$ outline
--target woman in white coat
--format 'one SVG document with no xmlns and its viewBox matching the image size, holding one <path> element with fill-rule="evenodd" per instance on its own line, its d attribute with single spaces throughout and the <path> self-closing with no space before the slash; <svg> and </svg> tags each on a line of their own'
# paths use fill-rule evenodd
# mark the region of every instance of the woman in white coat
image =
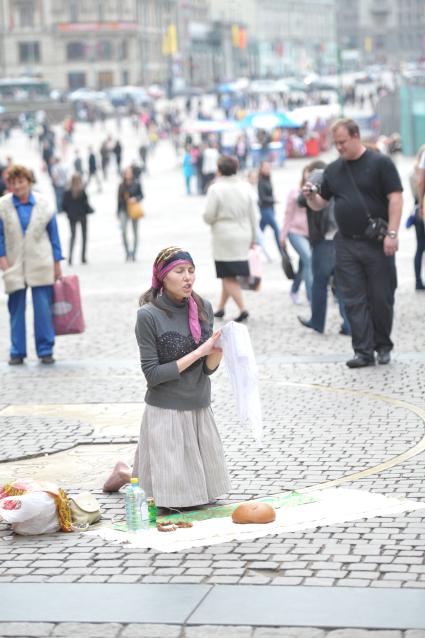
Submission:
<svg viewBox="0 0 425 638">
<path fill-rule="evenodd" d="M 206 208 L 203 217 L 205 222 L 211 226 L 212 233 L 213 253 L 217 277 L 222 280 L 222 291 L 218 309 L 215 313 L 215 317 L 224 318 L 226 304 L 229 298 L 233 299 L 241 313 L 234 320 L 240 322 L 246 320 L 250 314 L 246 309 L 241 287 L 237 277 L 249 275 L 248 255 L 250 247 L 256 242 L 256 215 L 255 206 L 250 191 L 250 186 L 236 175 L 238 168 L 237 159 L 229 156 L 221 156 L 218 161 L 217 168 L 217 180 L 208 188 Z"/>
</svg>

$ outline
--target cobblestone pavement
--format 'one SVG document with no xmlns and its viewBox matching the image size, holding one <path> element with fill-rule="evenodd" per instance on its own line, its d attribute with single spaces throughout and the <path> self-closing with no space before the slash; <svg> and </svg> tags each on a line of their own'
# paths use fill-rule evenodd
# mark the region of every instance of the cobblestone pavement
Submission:
<svg viewBox="0 0 425 638">
<path fill-rule="evenodd" d="M 140 372 L 134 327 L 138 296 L 148 285 L 152 260 L 163 245 L 182 244 L 193 253 L 197 266 L 197 291 L 216 303 L 219 292 L 209 248 L 209 232 L 202 222 L 203 198 L 185 196 L 183 179 L 167 143 L 159 146 L 145 181 L 147 217 L 141 222 L 140 261 L 125 264 L 115 212 L 117 177 L 113 174 L 100 195 L 90 186 L 90 200 L 97 212 L 90 217 L 88 265 L 64 266 L 64 273 L 75 272 L 80 276 L 87 330 L 84 334 L 57 338 L 55 367 L 39 366 L 30 335 L 28 360 L 22 368 L 7 367 L 8 336 L 6 299 L 0 298 L 0 353 L 0 422 L 3 435 L 0 445 L 0 483 L 19 475 L 49 478 L 69 489 L 91 489 L 102 503 L 105 519 L 123 513 L 123 495 L 103 495 L 100 486 L 118 456 L 132 462 L 143 406 L 145 384 Z M 266 236 L 273 263 L 264 263 L 264 283 L 259 293 L 246 293 L 251 314 L 248 325 L 259 362 L 265 434 L 264 447 L 260 450 L 240 426 L 225 371 L 220 370 L 213 380 L 213 407 L 223 440 L 232 480 L 232 491 L 228 498 L 234 501 L 314 485 L 375 466 L 410 449 L 424 438 L 424 420 L 416 410 L 425 409 L 425 368 L 423 318 L 425 314 L 425 296 L 413 291 L 413 232 L 402 229 L 398 260 L 399 280 L 394 331 L 395 351 L 391 365 L 352 371 L 343 364 L 351 354 L 349 338 L 338 335 L 340 319 L 331 299 L 325 336 L 302 328 L 295 315 L 308 316 L 308 305 L 294 307 L 289 300 L 289 283 L 283 276 L 271 234 Z M 11 536 L 7 526 L 0 526 L 0 582 L 220 583 L 408 588 L 425 588 L 425 523 L 422 511 L 395 517 L 370 519 L 334 526 L 170 554 L 113 545 L 99 539 L 78 534 L 28 538 Z M 318 638 L 425 638 L 424 631 L 383 631 L 231 627 L 84 625 L 38 623 L 0 623 L 1 636 L 144 636 L 173 637 L 224 636 Z M 425 453 L 421 453 L 380 473 L 344 485 L 386 494 L 424 500 Z M 291 160 L 274 174 L 280 222 L 287 191 L 298 183 L 304 161 Z M 17 135 L 8 149 L 15 158 L 40 168 L 34 153 Z M 99 128 L 93 133 L 81 128 L 76 138 L 84 151 L 93 138 L 98 146 L 105 135 Z M 136 141 L 124 127 L 125 164 L 136 156 Z M 69 235 L 66 219 L 60 216 L 59 223 L 65 254 Z M 411 164 L 400 159 L 400 170 L 405 181 Z M 51 196 L 45 175 L 39 174 L 40 188 Z M 236 309 L 229 307 L 228 319 L 236 314 Z"/>
<path fill-rule="evenodd" d="M 178 625 L 140 624 L 98 623 L 62 623 L 58 624 L 50 623 L 0 623 L 0 635 L 5 638 L 21 638 L 25 637 L 56 638 L 123 638 L 425 638 L 425 630 L 373 630 L 348 628 L 333 630 L 329 630 L 317 628 L 306 628 L 266 627 L 201 625 L 182 627 Z"/>
</svg>

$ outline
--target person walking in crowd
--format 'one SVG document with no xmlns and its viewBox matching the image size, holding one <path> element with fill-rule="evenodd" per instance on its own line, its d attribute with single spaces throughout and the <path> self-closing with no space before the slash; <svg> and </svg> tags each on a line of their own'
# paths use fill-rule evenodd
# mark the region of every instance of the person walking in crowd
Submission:
<svg viewBox="0 0 425 638">
<path fill-rule="evenodd" d="M 195 172 L 196 176 L 196 180 L 197 194 L 202 196 L 203 192 L 203 176 L 202 172 L 203 158 L 203 153 L 204 149 L 203 145 L 194 145 L 192 148 L 192 162 Z"/>
<path fill-rule="evenodd" d="M 334 213 L 334 201 L 332 200 L 320 211 L 313 211 L 308 206 L 304 193 L 301 191 L 298 198 L 298 205 L 306 208 L 308 224 L 309 237 L 312 255 L 312 270 L 313 276 L 311 302 L 311 316 L 308 320 L 298 316 L 300 323 L 304 326 L 312 329 L 320 333 L 324 333 L 327 307 L 328 288 L 334 278 L 335 264 L 335 256 L 334 237 L 337 231 Z M 321 161 L 312 161 L 303 171 L 303 182 L 309 181 L 320 190 L 324 169 L 327 165 Z M 334 281 L 336 297 L 343 322 L 340 329 L 340 335 L 351 335 L 351 330 L 346 313 L 344 303 L 337 282 Z"/>
<path fill-rule="evenodd" d="M 300 187 L 291 189 L 288 195 L 286 204 L 285 215 L 281 231 L 281 244 L 285 249 L 287 238 L 299 257 L 299 265 L 291 286 L 290 295 L 292 302 L 297 305 L 302 304 L 299 295 L 299 290 L 302 282 L 304 281 L 308 301 L 311 302 L 313 278 L 312 265 L 312 258 L 306 209 L 304 206 L 300 206 L 298 202 L 298 198 L 300 194 L 300 190 L 303 186 L 305 177 L 303 171 Z"/>
<path fill-rule="evenodd" d="M 240 322 L 247 319 L 249 314 L 246 309 L 241 287 L 237 277 L 249 276 L 248 252 L 250 248 L 256 241 L 256 210 L 250 190 L 250 185 L 237 176 L 238 164 L 236 158 L 228 156 L 221 156 L 218 161 L 218 180 L 208 188 L 206 206 L 203 218 L 206 223 L 211 226 L 214 257 L 217 277 L 222 280 L 222 289 L 220 301 L 215 316 L 220 318 L 224 317 L 226 304 L 229 298 L 233 299 L 239 310 L 240 315 L 234 320 Z"/>
<path fill-rule="evenodd" d="M 414 198 L 415 206 L 414 216 L 413 220 L 415 229 L 417 242 L 414 260 L 415 282 L 415 289 L 418 291 L 425 291 L 425 285 L 422 276 L 423 257 L 425 252 L 425 235 L 424 212 L 425 180 L 425 144 L 419 150 L 416 158 L 416 162 L 411 177 L 411 185 Z"/>
<path fill-rule="evenodd" d="M 110 161 L 110 138 L 107 138 L 102 144 L 100 148 L 101 164 L 102 171 L 104 180 L 106 181 L 108 177 L 108 169 Z"/>
<path fill-rule="evenodd" d="M 63 210 L 62 206 L 63 198 L 66 187 L 68 180 L 68 169 L 59 157 L 55 157 L 52 164 L 51 171 L 51 177 L 52 185 L 54 190 L 56 203 L 56 212 L 59 213 Z"/>
<path fill-rule="evenodd" d="M 260 220 L 261 216 L 258 204 L 258 171 L 255 169 L 251 169 L 247 174 L 247 181 L 250 186 L 250 192 L 256 212 L 257 225 L 256 230 L 256 244 L 259 245 L 262 251 L 268 262 L 272 262 L 273 260 L 269 254 L 266 247 L 264 234 L 259 225 Z"/>
<path fill-rule="evenodd" d="M 78 174 L 82 177 L 83 175 L 83 168 L 82 159 L 80 153 L 78 149 L 75 150 L 74 165 L 74 172 Z"/>
<path fill-rule="evenodd" d="M 128 211 L 129 204 L 137 202 L 141 202 L 144 197 L 140 180 L 135 178 L 133 171 L 131 167 L 127 167 L 123 173 L 123 178 L 119 186 L 118 193 L 118 201 L 117 214 L 120 220 L 121 226 L 122 238 L 126 256 L 126 261 L 136 261 L 137 250 L 138 246 L 138 231 L 139 219 L 130 218 Z M 133 242 L 132 247 L 130 250 L 127 234 L 128 222 L 131 222 L 133 237 Z"/>
<path fill-rule="evenodd" d="M 216 346 L 221 331 L 213 332 L 213 312 L 211 304 L 194 293 L 195 265 L 190 254 L 177 246 L 160 251 L 153 265 L 152 286 L 141 297 L 136 326 L 136 335 L 140 352 L 141 366 L 147 382 L 144 411 L 132 474 L 138 477 L 147 497 L 152 497 L 157 506 L 170 509 L 197 506 L 210 503 L 231 489 L 222 444 L 211 408 L 211 386 L 209 377 L 219 366 L 223 354 Z M 130 480 L 131 470 L 124 462 L 118 462 L 103 488 L 106 492 L 115 491 Z"/>
<path fill-rule="evenodd" d="M 98 172 L 97 161 L 96 156 L 94 152 L 93 147 L 89 146 L 88 165 L 88 177 L 86 185 L 87 188 L 93 177 L 96 181 L 99 194 L 102 190 L 100 177 Z"/>
<path fill-rule="evenodd" d="M 54 364 L 53 351 L 55 337 L 52 316 L 53 283 L 62 277 L 60 261 L 63 259 L 55 215 L 44 198 L 32 190 L 34 179 L 32 171 L 21 165 L 15 165 L 8 168 L 8 180 L 11 191 L 0 199 L 0 267 L 3 272 L 5 290 L 8 295 L 8 306 L 10 317 L 11 343 L 9 365 L 22 365 L 27 355 L 25 311 L 27 286 L 31 288 L 34 313 L 34 328 L 36 352 L 42 364 Z"/>
<path fill-rule="evenodd" d="M 122 150 L 122 146 L 119 140 L 118 139 L 113 147 L 113 152 L 115 156 L 116 164 L 118 173 L 121 174 L 121 170 Z"/>
<path fill-rule="evenodd" d="M 238 138 L 235 145 L 235 155 L 238 159 L 240 170 L 243 171 L 245 170 L 248 156 L 248 142 L 246 134 L 241 134 Z"/>
<path fill-rule="evenodd" d="M 274 206 L 276 202 L 275 201 L 271 179 L 271 168 L 269 162 L 263 161 L 260 165 L 258 175 L 258 200 L 261 217 L 260 218 L 260 229 L 263 233 L 267 226 L 271 227 L 274 233 L 275 239 L 279 254 L 281 254 L 281 246 L 279 234 L 279 228 L 276 219 Z"/>
<path fill-rule="evenodd" d="M 142 164 L 143 172 L 147 172 L 147 161 L 150 141 L 149 143 L 149 136 L 147 127 L 145 122 L 141 121 L 140 120 L 139 141 L 139 153 Z"/>
<path fill-rule="evenodd" d="M 391 339 L 396 283 L 395 253 L 398 249 L 398 234 L 403 204 L 401 179 L 391 158 L 366 148 L 362 142 L 358 125 L 352 119 L 341 119 L 332 126 L 333 139 L 340 157 L 325 168 L 320 194 L 312 190 L 309 182 L 305 183 L 304 190 L 309 207 L 315 210 L 322 210 L 333 197 L 335 201 L 335 217 L 339 231 L 335 237 L 336 261 L 336 278 L 342 294 L 351 328 L 354 357 L 346 362 L 349 368 L 358 368 L 375 365 L 375 351 L 379 364 L 386 364 L 390 362 L 393 345 Z M 381 241 L 376 235 L 376 223 L 385 235 Z"/>
<path fill-rule="evenodd" d="M 186 193 L 187 195 L 191 195 L 191 182 L 193 174 L 193 168 L 191 151 L 190 146 L 186 146 L 184 152 L 182 165 L 183 169 L 183 173 L 185 181 Z"/>
<path fill-rule="evenodd" d="M 88 199 L 81 177 L 77 172 L 72 176 L 69 188 L 65 191 L 63 199 L 63 210 L 66 212 L 70 226 L 70 239 L 68 259 L 68 264 L 72 266 L 73 253 L 75 242 L 77 225 L 81 225 L 82 240 L 81 261 L 82 265 L 87 263 L 86 257 L 87 237 L 87 215 L 94 212 L 90 205 Z"/>
<path fill-rule="evenodd" d="M 217 163 L 219 158 L 219 152 L 217 146 L 214 142 L 210 140 L 207 146 L 203 151 L 202 156 L 202 165 L 203 187 L 203 193 L 206 193 L 210 185 L 213 181 L 215 179 L 217 167 Z"/>
</svg>

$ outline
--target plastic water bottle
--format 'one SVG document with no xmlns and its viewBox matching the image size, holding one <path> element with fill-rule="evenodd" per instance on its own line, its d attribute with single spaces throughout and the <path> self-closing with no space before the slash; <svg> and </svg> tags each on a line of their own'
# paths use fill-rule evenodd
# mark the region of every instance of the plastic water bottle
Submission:
<svg viewBox="0 0 425 638">
<path fill-rule="evenodd" d="M 139 485 L 138 478 L 131 478 L 131 482 L 128 486 L 125 493 L 125 503 L 127 527 L 129 532 L 137 532 L 149 529 L 149 519 L 148 506 L 144 490 Z"/>
</svg>

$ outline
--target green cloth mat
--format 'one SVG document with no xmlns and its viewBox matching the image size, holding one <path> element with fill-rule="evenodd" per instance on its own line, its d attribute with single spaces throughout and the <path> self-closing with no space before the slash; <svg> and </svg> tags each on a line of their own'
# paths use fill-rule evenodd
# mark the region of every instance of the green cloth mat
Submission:
<svg viewBox="0 0 425 638">
<path fill-rule="evenodd" d="M 157 517 L 158 522 L 181 520 L 191 522 L 206 520 L 214 518 L 221 518 L 231 516 L 233 512 L 242 502 L 241 502 L 216 506 L 206 506 L 198 509 L 188 510 L 171 514 L 162 514 Z M 258 502 L 266 503 L 277 509 L 283 507 L 303 505 L 316 502 L 316 498 L 294 491 L 287 493 L 283 493 L 251 500 L 243 502 Z M 125 522 L 118 522 L 111 525 L 115 530 L 126 532 L 128 527 Z M 155 527 L 156 523 L 150 523 L 150 527 Z"/>
</svg>

